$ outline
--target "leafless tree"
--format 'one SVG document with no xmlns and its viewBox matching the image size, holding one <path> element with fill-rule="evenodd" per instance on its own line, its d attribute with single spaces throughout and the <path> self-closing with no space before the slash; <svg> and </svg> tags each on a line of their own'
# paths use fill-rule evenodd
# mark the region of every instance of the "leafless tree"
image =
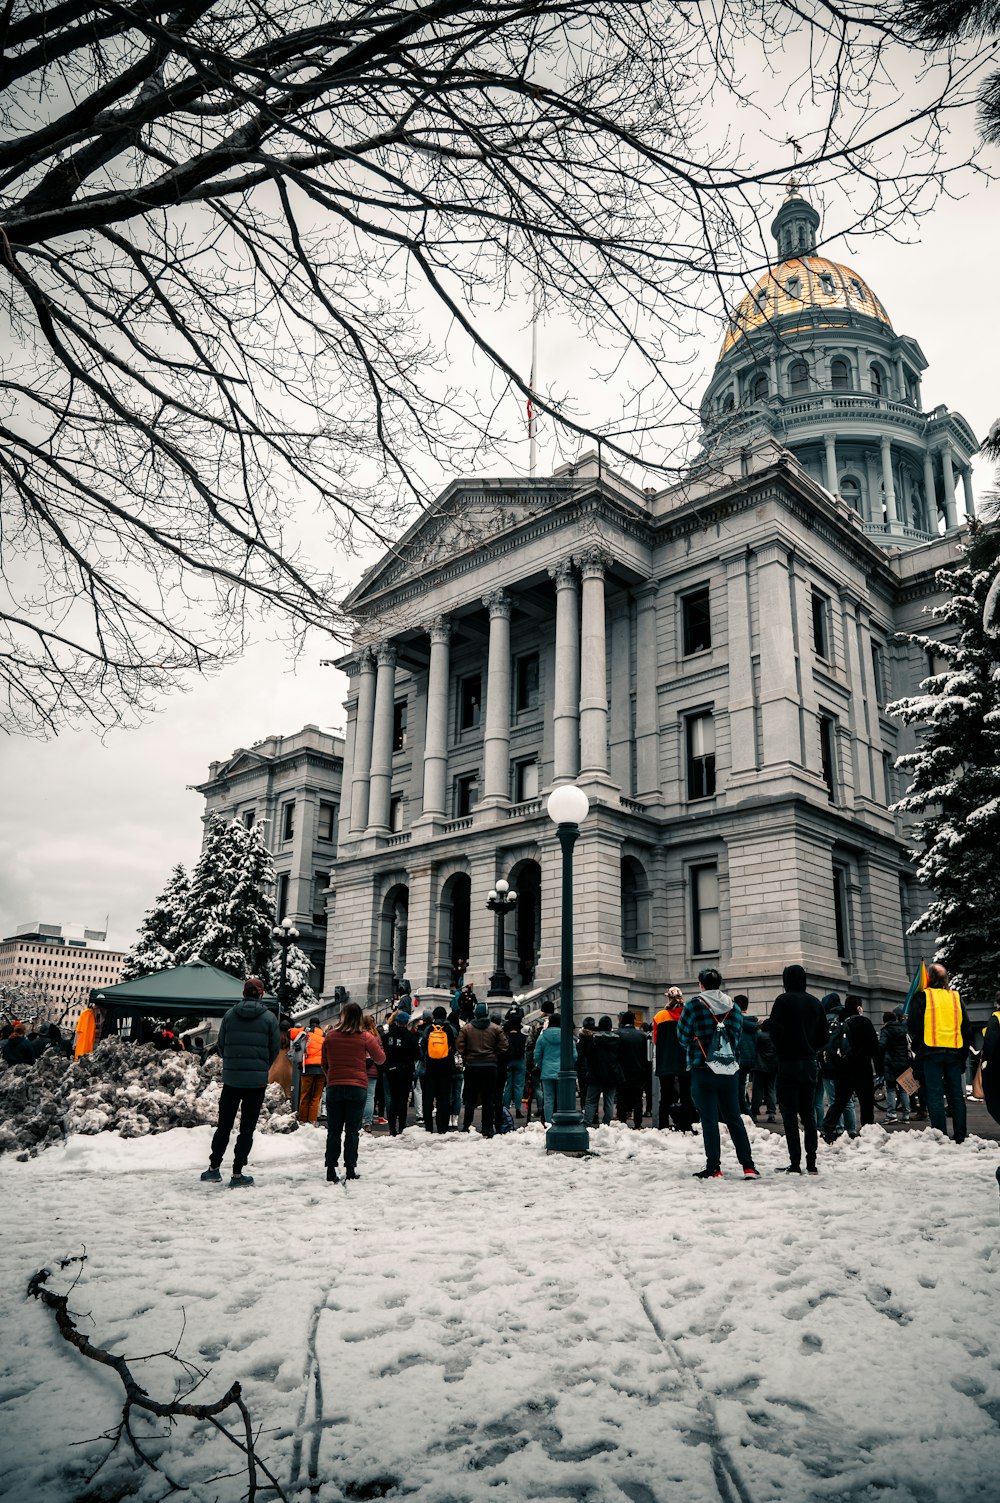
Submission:
<svg viewBox="0 0 1000 1503">
<path fill-rule="evenodd" d="M 439 478 L 495 456 L 506 437 L 512 391 L 523 401 L 529 388 L 509 327 L 533 298 L 571 319 L 610 364 L 625 369 L 623 413 L 598 431 L 563 393 L 535 392 L 535 404 L 574 441 L 597 433 L 609 454 L 670 468 L 691 410 L 684 340 L 767 260 L 756 216 L 795 167 L 815 186 L 852 183 L 851 208 L 832 229 L 878 230 L 917 210 L 947 164 L 940 151 L 943 121 L 975 96 L 981 56 L 901 53 L 878 4 L 752 0 L 716 7 L 647 0 L 163 0 L 7 0 L 0 12 L 0 218 L 2 574 L 0 578 L 2 725 L 45 733 L 82 720 L 103 727 L 143 712 L 172 683 L 241 649 L 247 605 L 276 613 L 297 630 L 343 631 L 328 561 L 366 539 L 390 540 Z M 317 516 L 327 536 L 311 546 L 302 519 Z M 739 134 L 718 126 L 726 106 L 740 117 Z"/>
</svg>

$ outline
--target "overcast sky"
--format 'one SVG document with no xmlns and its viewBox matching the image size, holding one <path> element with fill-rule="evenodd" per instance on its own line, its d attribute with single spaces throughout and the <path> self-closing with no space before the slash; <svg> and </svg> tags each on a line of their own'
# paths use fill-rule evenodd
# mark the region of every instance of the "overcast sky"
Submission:
<svg viewBox="0 0 1000 1503">
<path fill-rule="evenodd" d="M 206 778 L 208 763 L 273 732 L 290 733 L 311 722 L 332 730 L 343 727 L 346 680 L 318 660 L 332 654 L 329 642 L 314 641 L 295 667 L 265 629 L 241 662 L 215 678 L 192 683 L 190 691 L 164 700 L 161 714 L 140 730 L 111 732 L 104 744 L 87 732 L 66 733 L 49 743 L 12 739 L 0 744 L 0 936 L 33 920 L 103 927 L 107 915 L 110 940 L 125 947 L 174 862 L 192 863 L 199 848 L 201 800 L 187 786 Z M 1000 280 L 996 275 L 998 192 L 984 178 L 970 177 L 962 199 L 943 198 L 919 226 L 919 240 L 903 246 L 888 238 L 827 246 L 823 253 L 856 265 L 881 298 L 897 331 L 917 338 L 929 362 L 922 390 L 926 410 L 942 402 L 963 414 L 981 439 L 1000 412 L 994 345 L 1000 322 Z M 543 331 L 541 357 L 549 379 L 572 382 L 575 350 L 547 345 Z M 709 339 L 700 355 L 706 382 L 718 352 L 719 339 Z M 975 491 L 980 497 L 994 479 L 982 461 L 975 469 Z M 337 564 L 338 572 L 357 578 L 366 560 Z M 560 462 L 558 453 L 540 455 L 540 469 Z"/>
</svg>

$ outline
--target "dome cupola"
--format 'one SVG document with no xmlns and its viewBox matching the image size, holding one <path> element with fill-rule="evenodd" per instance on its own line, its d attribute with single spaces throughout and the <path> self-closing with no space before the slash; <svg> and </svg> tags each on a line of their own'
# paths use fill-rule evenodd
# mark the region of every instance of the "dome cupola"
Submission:
<svg viewBox="0 0 1000 1503">
<path fill-rule="evenodd" d="M 792 183 L 788 194 L 771 225 L 771 232 L 777 243 L 779 255 L 784 259 L 815 253 L 817 241 L 816 237 L 820 224 L 820 216 L 816 209 L 799 195 L 797 187 Z"/>
</svg>

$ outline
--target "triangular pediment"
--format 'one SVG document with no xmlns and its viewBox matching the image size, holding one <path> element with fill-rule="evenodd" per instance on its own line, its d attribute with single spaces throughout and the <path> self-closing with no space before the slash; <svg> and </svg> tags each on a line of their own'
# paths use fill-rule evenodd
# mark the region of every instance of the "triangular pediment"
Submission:
<svg viewBox="0 0 1000 1503">
<path fill-rule="evenodd" d="M 254 770 L 271 760 L 254 751 L 247 749 L 238 749 L 231 757 L 221 764 L 215 777 L 231 777 L 243 772 Z"/>
</svg>

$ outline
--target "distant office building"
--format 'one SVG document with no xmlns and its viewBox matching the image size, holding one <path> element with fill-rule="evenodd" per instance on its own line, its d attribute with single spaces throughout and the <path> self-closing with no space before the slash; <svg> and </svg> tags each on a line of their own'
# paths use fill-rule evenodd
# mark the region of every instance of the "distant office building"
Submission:
<svg viewBox="0 0 1000 1503">
<path fill-rule="evenodd" d="M 311 985 L 317 993 L 323 988 L 326 939 L 326 893 L 336 852 L 343 769 L 343 739 L 310 724 L 291 736 L 270 736 L 250 747 L 236 749 L 227 760 L 211 762 L 208 780 L 194 788 L 206 798 L 205 819 L 212 814 L 264 830 L 264 843 L 273 855 L 276 873 L 275 920 L 291 917 L 301 936 L 299 944 L 312 963 Z"/>
<path fill-rule="evenodd" d="M 112 985 L 119 980 L 125 954 L 105 947 L 106 931 L 75 925 L 62 926 L 33 921 L 18 927 L 14 935 L 0 941 L 0 986 L 23 991 L 30 996 L 63 1011 L 65 1024 L 75 1024 L 92 988 Z"/>
</svg>

